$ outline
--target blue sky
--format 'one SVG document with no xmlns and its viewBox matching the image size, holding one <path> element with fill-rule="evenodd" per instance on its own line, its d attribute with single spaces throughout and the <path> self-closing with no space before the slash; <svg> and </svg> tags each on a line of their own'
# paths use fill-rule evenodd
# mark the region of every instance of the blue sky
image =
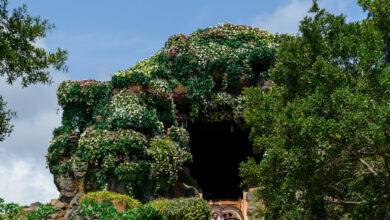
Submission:
<svg viewBox="0 0 390 220">
<path fill-rule="evenodd" d="M 131 1 L 125 0 L 110 1 L 88 0 L 79 1 L 71 0 L 64 1 L 42 0 L 32 0 L 28 1 L 14 0 L 11 6 L 16 6 L 24 3 L 28 5 L 31 14 L 38 15 L 56 24 L 57 28 L 43 41 L 50 50 L 59 47 L 69 50 L 69 76 L 73 79 L 96 78 L 108 79 L 109 75 L 118 70 L 127 68 L 143 58 L 147 58 L 161 48 L 168 37 L 176 33 L 190 33 L 197 29 L 215 25 L 219 23 L 228 22 L 236 24 L 261 25 L 265 22 L 279 26 L 278 20 L 282 21 L 281 16 L 288 18 L 295 21 L 299 14 L 303 15 L 311 1 L 261 0 L 233 1 L 229 0 L 197 1 L 143 1 L 135 0 Z M 344 11 L 354 18 L 358 17 L 362 13 L 353 0 L 344 1 L 334 0 L 323 4 L 334 11 Z M 289 11 L 290 17 L 285 12 L 279 17 L 271 17 L 278 8 L 291 5 L 295 11 Z M 290 32 L 297 27 L 281 28 L 280 32 Z M 272 30 L 278 30 L 279 27 L 273 27 Z M 274 20 L 270 22 L 269 17 Z"/>
<path fill-rule="evenodd" d="M 0 78 L 0 93 L 8 103 L 8 107 L 18 113 L 18 117 L 13 120 L 16 129 L 11 136 L 0 144 L 0 197 L 5 198 L 7 202 L 17 202 L 23 204 L 28 204 L 35 201 L 47 202 L 58 196 L 51 175 L 45 167 L 44 157 L 51 137 L 52 130 L 60 124 L 61 112 L 57 113 L 57 108 L 55 92 L 58 85 L 61 81 L 70 79 L 75 80 L 90 78 L 101 80 L 110 80 L 111 76 L 118 70 L 128 68 L 143 59 L 149 57 L 163 46 L 168 37 L 176 33 L 190 33 L 194 30 L 226 22 L 256 26 L 273 32 L 297 34 L 299 20 L 303 18 L 311 4 L 311 0 L 246 0 L 234 1 L 230 0 L 166 1 L 159 1 L 119 0 L 113 1 L 91 0 L 70 0 L 64 1 L 42 0 L 11 0 L 10 8 L 26 4 L 31 15 L 38 15 L 48 20 L 58 27 L 36 44 L 52 51 L 59 47 L 68 50 L 69 54 L 68 64 L 69 68 L 69 73 L 51 73 L 55 82 L 52 86 L 42 85 L 35 85 L 23 90 L 19 85 L 10 86 L 5 84 L 4 79 Z M 365 16 L 354 0 L 320 0 L 320 6 L 338 14 L 343 12 L 350 21 L 360 20 Z"/>
</svg>

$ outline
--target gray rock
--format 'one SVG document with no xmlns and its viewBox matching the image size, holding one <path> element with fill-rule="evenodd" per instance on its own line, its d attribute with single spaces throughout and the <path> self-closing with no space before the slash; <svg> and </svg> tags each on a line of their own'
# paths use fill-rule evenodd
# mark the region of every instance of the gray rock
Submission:
<svg viewBox="0 0 390 220">
<path fill-rule="evenodd" d="M 82 196 L 84 196 L 85 193 L 81 191 L 79 191 L 72 199 L 69 203 L 69 207 L 72 208 L 79 206 L 79 203 Z"/>
<path fill-rule="evenodd" d="M 52 199 L 54 200 L 51 200 L 50 204 L 57 210 L 66 210 L 68 208 L 68 204 L 60 201 L 61 200 L 56 199 Z"/>
<path fill-rule="evenodd" d="M 247 214 L 249 216 L 250 216 L 254 215 L 257 209 L 256 206 L 252 205 L 250 205 L 249 207 L 248 205 Z"/>
<path fill-rule="evenodd" d="M 255 198 L 255 196 L 253 192 L 248 192 L 246 196 L 246 201 L 249 202 L 253 201 Z"/>
<path fill-rule="evenodd" d="M 38 206 L 42 204 L 39 202 L 33 202 L 35 203 L 31 203 L 29 207 L 25 208 L 26 211 L 32 211 L 36 209 L 38 207 L 40 207 Z"/>
<path fill-rule="evenodd" d="M 86 162 L 84 162 L 77 160 L 76 162 L 72 164 L 72 170 L 75 178 L 79 179 L 83 177 L 84 177 L 88 170 L 88 166 Z"/>
<path fill-rule="evenodd" d="M 82 220 L 82 219 L 77 213 L 78 207 L 75 207 L 71 209 L 65 214 L 65 219 L 68 220 Z"/>
<path fill-rule="evenodd" d="M 54 176 L 54 181 L 57 188 L 60 193 L 59 200 L 62 202 L 69 203 L 72 198 L 76 195 L 76 180 L 73 176 L 73 175 L 66 173 L 62 174 L 59 174 Z"/>
</svg>

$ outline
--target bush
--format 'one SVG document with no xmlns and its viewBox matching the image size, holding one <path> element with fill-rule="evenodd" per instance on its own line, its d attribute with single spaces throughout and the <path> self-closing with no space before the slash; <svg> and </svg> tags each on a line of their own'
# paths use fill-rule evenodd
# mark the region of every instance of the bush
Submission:
<svg viewBox="0 0 390 220">
<path fill-rule="evenodd" d="M 110 203 L 119 202 L 123 205 L 124 205 L 126 209 L 132 209 L 138 207 L 142 205 L 141 202 L 126 195 L 121 194 L 113 192 L 104 191 L 100 191 L 98 192 L 94 192 L 88 193 L 81 198 L 80 203 L 82 205 L 86 202 L 96 202 L 101 203 L 105 201 L 109 201 Z"/>
<path fill-rule="evenodd" d="M 124 220 L 122 219 L 131 220 L 157 220 L 159 219 L 157 215 L 157 210 L 149 205 L 145 205 L 132 209 L 127 209 L 123 211 L 119 212 L 117 208 L 108 201 L 105 201 L 101 203 L 96 202 L 92 201 L 85 201 L 82 205 L 78 211 L 78 214 L 82 217 L 88 217 L 92 219 L 105 220 Z"/>
<path fill-rule="evenodd" d="M 151 140 L 149 151 L 153 159 L 153 163 L 151 165 L 152 170 L 157 174 L 159 179 L 164 179 L 164 183 L 174 184 L 178 177 L 177 174 L 179 169 L 183 166 L 184 162 L 191 161 L 192 157 L 189 151 L 183 148 L 177 143 L 168 138 L 163 139 Z"/>
<path fill-rule="evenodd" d="M 207 219 L 210 217 L 211 211 L 210 207 L 204 199 L 196 198 L 181 198 L 179 199 L 174 199 L 170 200 L 166 199 L 159 199 L 152 202 L 151 206 L 158 210 L 158 215 L 161 217 L 176 218 L 190 220 L 198 220 Z"/>
<path fill-rule="evenodd" d="M 41 204 L 37 209 L 30 214 L 27 215 L 27 219 L 30 220 L 45 220 L 50 218 L 48 217 L 56 211 L 56 210 L 52 205 L 48 204 Z"/>
<path fill-rule="evenodd" d="M 4 203 L 4 199 L 0 198 L 0 220 L 14 220 L 18 219 L 29 220 L 44 220 L 49 219 L 50 215 L 54 213 L 56 209 L 49 204 L 43 204 L 39 205 L 36 210 L 30 211 L 25 211 L 25 207 L 20 207 L 18 204 L 14 203 Z"/>
<path fill-rule="evenodd" d="M 112 113 L 108 120 L 113 126 L 115 128 L 135 129 L 147 132 L 148 133 L 158 132 L 162 130 L 163 126 L 159 120 L 157 116 L 155 111 L 148 109 L 142 99 L 135 95 L 130 94 L 126 94 L 123 91 L 113 97 L 109 107 Z"/>
</svg>

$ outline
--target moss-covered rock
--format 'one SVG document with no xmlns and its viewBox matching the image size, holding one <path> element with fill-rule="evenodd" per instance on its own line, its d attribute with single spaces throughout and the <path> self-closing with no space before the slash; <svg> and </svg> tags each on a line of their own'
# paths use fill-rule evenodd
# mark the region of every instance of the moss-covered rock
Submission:
<svg viewBox="0 0 390 220">
<path fill-rule="evenodd" d="M 227 121 L 238 123 L 241 127 L 243 123 L 241 115 L 242 105 L 245 100 L 241 93 L 244 88 L 250 86 L 261 86 L 268 77 L 268 68 L 274 62 L 277 46 L 281 38 L 258 28 L 225 23 L 212 27 L 198 30 L 189 35 L 177 34 L 169 38 L 164 47 L 150 58 L 141 61 L 128 69 L 117 72 L 112 78 L 111 82 L 98 82 L 94 80 L 66 81 L 59 86 L 57 93 L 59 103 L 63 110 L 62 126 L 54 132 L 55 136 L 49 148 L 47 157 L 50 170 L 55 176 L 66 175 L 75 179 L 75 190 L 88 192 L 106 189 L 126 194 L 146 202 L 161 196 L 173 197 L 179 171 L 183 168 L 183 164 L 192 161 L 189 146 L 189 135 L 186 129 L 186 124 L 198 121 L 216 122 Z M 81 134 L 75 146 L 70 147 L 69 136 L 73 133 Z M 67 156 L 61 160 L 60 154 L 67 151 Z"/>
</svg>

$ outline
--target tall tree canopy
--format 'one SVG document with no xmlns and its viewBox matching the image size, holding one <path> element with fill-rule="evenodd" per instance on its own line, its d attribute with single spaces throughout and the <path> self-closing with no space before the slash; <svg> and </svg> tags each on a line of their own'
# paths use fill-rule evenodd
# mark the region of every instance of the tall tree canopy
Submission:
<svg viewBox="0 0 390 220">
<path fill-rule="evenodd" d="M 16 80 L 20 80 L 23 87 L 38 83 L 51 83 L 49 68 L 52 67 L 57 70 L 67 71 L 67 67 L 65 64 L 67 57 L 67 51 L 59 49 L 54 53 L 49 52 L 41 48 L 36 45 L 37 40 L 45 37 L 47 33 L 55 27 L 46 20 L 43 20 L 39 17 L 33 17 L 28 14 L 25 4 L 21 7 L 14 9 L 12 13 L 8 13 L 8 0 L 0 0 L 0 77 L 4 77 L 9 84 L 13 84 Z M 5 108 L 6 104 L 0 95 L 0 141 L 3 141 L 6 136 L 12 132 L 12 125 L 9 123 L 13 113 Z"/>
<path fill-rule="evenodd" d="M 246 90 L 248 100 L 243 118 L 252 126 L 251 137 L 254 142 L 254 153 L 264 154 L 264 158 L 258 165 L 253 158 L 241 164 L 241 175 L 247 185 L 258 186 L 257 196 L 265 202 L 266 209 L 261 212 L 269 219 L 360 219 L 364 218 L 383 219 L 390 218 L 390 96 L 389 35 L 389 18 L 390 8 L 388 0 L 360 0 L 360 4 L 368 11 L 368 18 L 360 22 L 347 23 L 344 15 L 336 16 L 320 9 L 315 1 L 310 11 L 311 15 L 304 18 L 300 26 L 300 35 L 281 44 L 277 56 L 278 60 L 269 77 L 275 84 L 268 93 L 262 94 L 260 90 L 255 88 Z"/>
</svg>

